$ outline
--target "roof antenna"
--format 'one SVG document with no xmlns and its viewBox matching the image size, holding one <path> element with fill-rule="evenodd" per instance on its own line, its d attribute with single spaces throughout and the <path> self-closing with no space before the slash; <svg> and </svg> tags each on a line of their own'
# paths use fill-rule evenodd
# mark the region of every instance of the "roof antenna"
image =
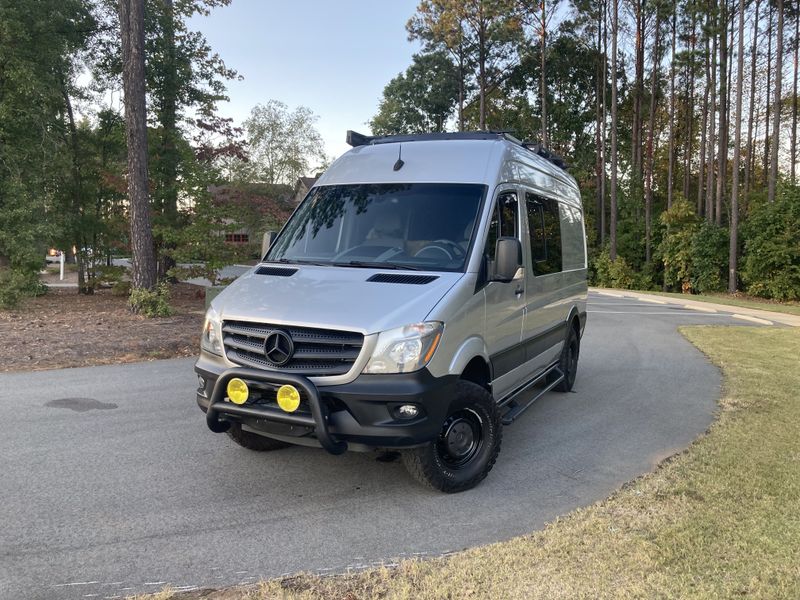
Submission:
<svg viewBox="0 0 800 600">
<path fill-rule="evenodd" d="M 393 171 L 398 171 L 403 167 L 405 163 L 402 159 L 402 145 L 399 145 L 399 151 L 398 158 L 393 167 Z"/>
</svg>

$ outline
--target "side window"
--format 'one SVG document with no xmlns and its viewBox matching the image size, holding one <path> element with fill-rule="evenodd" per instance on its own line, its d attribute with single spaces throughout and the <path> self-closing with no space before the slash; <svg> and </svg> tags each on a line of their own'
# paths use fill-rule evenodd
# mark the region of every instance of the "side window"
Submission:
<svg viewBox="0 0 800 600">
<path fill-rule="evenodd" d="M 586 269 L 586 264 L 583 219 L 580 209 L 563 204 L 560 204 L 563 238 L 563 266 L 565 270 Z"/>
<path fill-rule="evenodd" d="M 526 193 L 526 201 L 530 238 L 532 265 L 534 275 L 544 275 L 562 272 L 561 221 L 559 211 L 559 205 L 557 201 L 530 193 Z"/>
<path fill-rule="evenodd" d="M 515 192 L 504 192 L 498 198 L 490 223 L 486 247 L 484 253 L 488 260 L 494 261 L 497 241 L 500 237 L 518 237 L 518 204 L 517 197 Z"/>
<path fill-rule="evenodd" d="M 538 274 L 537 267 L 537 263 L 547 260 L 547 255 L 546 240 L 544 232 L 544 212 L 543 205 L 535 195 L 530 193 L 526 193 L 526 202 L 532 262 L 535 274 Z"/>
</svg>

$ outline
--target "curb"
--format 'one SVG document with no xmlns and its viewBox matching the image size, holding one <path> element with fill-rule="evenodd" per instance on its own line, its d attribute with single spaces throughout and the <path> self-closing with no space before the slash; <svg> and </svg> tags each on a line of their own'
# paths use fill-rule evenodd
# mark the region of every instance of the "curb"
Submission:
<svg viewBox="0 0 800 600">
<path fill-rule="evenodd" d="M 663 304 L 680 305 L 685 308 L 702 312 L 713 313 L 719 312 L 728 313 L 734 318 L 764 325 L 773 325 L 777 323 L 800 328 L 800 316 L 777 312 L 708 302 L 704 302 L 687 299 L 664 296 L 654 293 L 646 293 L 624 290 L 590 287 L 589 291 L 606 296 L 618 298 L 631 298 L 655 304 Z"/>
</svg>

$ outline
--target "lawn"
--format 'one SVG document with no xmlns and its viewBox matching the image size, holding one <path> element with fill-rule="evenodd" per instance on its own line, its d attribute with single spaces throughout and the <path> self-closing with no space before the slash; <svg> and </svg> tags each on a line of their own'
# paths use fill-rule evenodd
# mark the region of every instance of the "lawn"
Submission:
<svg viewBox="0 0 800 600">
<path fill-rule="evenodd" d="M 686 451 L 667 460 L 656 471 L 631 482 L 608 499 L 565 516 L 536 533 L 438 559 L 402 561 L 397 567 L 326 577 L 304 575 L 267 581 L 256 587 L 222 590 L 202 598 L 232 600 L 276 598 L 287 599 L 330 599 L 593 598 L 800 598 L 800 399 L 797 392 L 800 388 L 800 331 L 792 329 L 735 327 L 690 327 L 681 332 L 723 369 L 725 382 L 719 417 L 708 433 Z M 171 599 L 169 590 L 158 596 Z"/>
</svg>

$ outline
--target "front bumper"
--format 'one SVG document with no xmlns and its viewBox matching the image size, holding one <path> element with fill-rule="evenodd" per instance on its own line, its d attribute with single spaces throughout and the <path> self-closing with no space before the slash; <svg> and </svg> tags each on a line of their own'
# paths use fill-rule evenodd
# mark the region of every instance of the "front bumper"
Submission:
<svg viewBox="0 0 800 600">
<path fill-rule="evenodd" d="M 341 454 L 351 445 L 370 448 L 404 448 L 422 445 L 436 438 L 447 413 L 457 376 L 436 378 L 426 369 L 406 374 L 380 375 L 361 375 L 351 383 L 332 386 L 317 386 L 306 377 L 285 373 L 246 368 L 228 368 L 200 358 L 194 369 L 202 380 L 197 391 L 197 403 L 206 413 L 207 424 L 212 431 L 225 432 L 234 421 L 254 430 L 282 440 L 304 445 L 319 445 L 332 454 Z M 295 413 L 285 413 L 274 401 L 275 390 L 284 383 L 294 385 L 301 393 L 302 405 Z M 227 382 L 234 377 L 242 378 L 255 392 L 244 405 L 236 405 L 226 399 Z M 398 419 L 393 409 L 403 404 L 415 404 L 421 413 L 412 419 Z"/>
</svg>

